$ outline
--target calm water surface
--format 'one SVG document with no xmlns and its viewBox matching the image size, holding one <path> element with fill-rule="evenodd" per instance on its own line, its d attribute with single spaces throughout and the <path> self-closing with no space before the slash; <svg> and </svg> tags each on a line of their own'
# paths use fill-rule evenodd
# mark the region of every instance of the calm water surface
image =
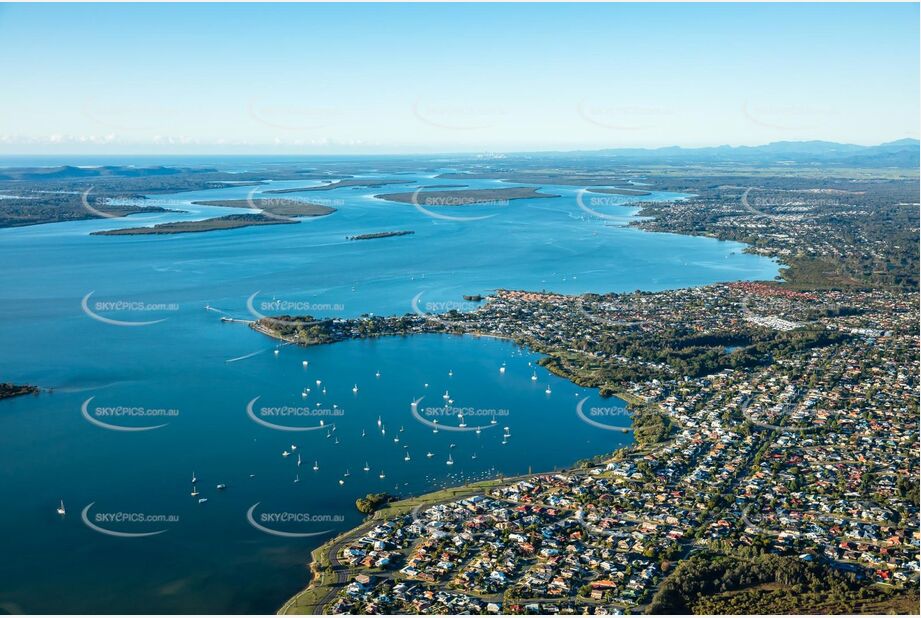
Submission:
<svg viewBox="0 0 921 618">
<path fill-rule="evenodd" d="M 160 237 L 89 237 L 91 231 L 231 214 L 228 209 L 190 205 L 196 199 L 242 199 L 254 190 L 247 186 L 158 197 L 184 212 L 0 230 L 0 342 L 0 378 L 55 389 L 50 393 L 0 402 L 0 523 L 5 531 L 0 544 L 0 609 L 30 612 L 271 612 L 307 581 L 309 551 L 331 535 L 361 521 L 353 501 L 369 492 L 418 493 L 473 478 L 551 469 L 625 445 L 629 436 L 580 423 L 575 404 L 587 396 L 586 406 L 619 406 L 536 368 L 537 356 L 504 341 L 446 335 L 350 342 L 308 349 L 280 347 L 241 324 L 220 322 L 220 315 L 245 318 L 273 301 L 294 304 L 317 315 L 348 316 L 410 312 L 463 305 L 462 296 L 506 288 L 544 289 L 568 293 L 667 289 L 729 280 L 774 278 L 778 266 L 768 259 L 742 254 L 740 244 L 627 229 L 636 200 L 681 198 L 674 194 L 613 198 L 622 205 L 589 203 L 603 218 L 579 208 L 574 187 L 542 187 L 560 198 L 516 200 L 504 205 L 438 209 L 456 217 L 495 215 L 480 221 L 434 219 L 410 205 L 376 200 L 373 195 L 455 182 L 412 173 L 403 187 L 347 188 L 282 196 L 331 203 L 338 212 L 298 224 Z M 434 431 L 412 415 L 411 401 L 420 399 L 419 415 L 453 427 L 461 421 L 443 410 L 445 390 L 456 407 L 467 409 L 466 424 L 482 431 Z M 276 424 L 323 429 L 300 432 L 278 431 L 252 421 L 246 405 L 255 399 L 252 410 L 289 407 L 289 414 L 271 417 Z M 110 431 L 86 420 L 80 408 L 116 411 L 104 420 L 121 427 L 166 426 L 146 431 Z M 415 230 L 414 236 L 355 242 L 345 236 L 387 230 Z M 119 326 L 86 316 L 80 302 L 91 293 L 86 305 L 102 318 L 125 322 L 158 321 L 145 326 Z M 260 531 L 247 520 L 248 509 L 255 521 L 277 531 L 314 535 L 287 539 Z M 80 516 L 85 507 L 88 522 L 111 531 L 151 536 L 112 536 L 89 528 Z M 483 180 L 465 183 L 473 189 L 509 185 Z M 124 415 L 125 408 L 153 410 L 160 416 Z M 62 498 L 68 510 L 63 519 L 54 512 Z M 306 186 L 312 183 L 284 181 L 274 187 Z M 199 496 L 190 496 L 194 472 Z"/>
</svg>

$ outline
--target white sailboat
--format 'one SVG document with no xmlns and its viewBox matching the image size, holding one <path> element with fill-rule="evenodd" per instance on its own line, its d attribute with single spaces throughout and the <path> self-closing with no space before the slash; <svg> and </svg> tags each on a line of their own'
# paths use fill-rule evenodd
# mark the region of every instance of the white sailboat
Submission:
<svg viewBox="0 0 921 618">
<path fill-rule="evenodd" d="M 532 372 L 531 380 L 534 381 L 536 381 L 538 378 L 536 374 L 536 370 L 535 372 Z"/>
<path fill-rule="evenodd" d="M 446 462 L 447 465 L 453 465 L 454 463 L 453 458 L 451 454 L 449 454 L 449 456 Z"/>
<path fill-rule="evenodd" d="M 382 470 L 379 475 L 379 478 L 382 479 L 386 478 L 385 474 Z"/>
<path fill-rule="evenodd" d="M 551 387 L 548 385 L 546 388 L 545 392 L 547 395 L 551 394 Z"/>
<path fill-rule="evenodd" d="M 375 372 L 375 377 L 378 378 L 381 376 L 381 372 L 379 370 Z"/>
<path fill-rule="evenodd" d="M 377 426 L 380 427 L 382 426 L 382 420 L 380 416 L 379 416 L 377 420 Z"/>
<path fill-rule="evenodd" d="M 193 484 L 197 482 L 197 477 L 195 473 L 193 471 L 192 477 L 192 481 L 191 481 Z"/>
<path fill-rule="evenodd" d="M 199 495 L 199 491 L 198 491 L 196 486 L 195 487 L 194 483 L 190 494 L 193 498 L 194 497 Z"/>
<path fill-rule="evenodd" d="M 435 455 L 431 452 L 427 452 L 426 456 L 427 458 L 431 458 Z"/>
<path fill-rule="evenodd" d="M 408 462 L 411 460 L 410 453 L 407 451 L 404 457 L 404 461 Z"/>
<path fill-rule="evenodd" d="M 297 462 L 297 466 L 300 467 L 302 463 L 301 455 L 299 453 L 298 455 Z"/>
<path fill-rule="evenodd" d="M 445 400 L 448 400 L 450 397 L 449 392 L 450 391 L 446 390 L 443 396 L 444 401 Z"/>
<path fill-rule="evenodd" d="M 295 478 L 293 482 L 296 484 L 300 482 L 299 473 L 297 473 Z"/>
<path fill-rule="evenodd" d="M 62 516 L 66 514 L 66 510 L 64 506 L 63 500 L 61 500 L 60 503 L 59 507 L 57 509 L 57 513 Z"/>
<path fill-rule="evenodd" d="M 313 469 L 314 471 L 318 471 L 319 469 L 318 463 L 315 459 L 315 462 L 313 466 Z"/>
<path fill-rule="evenodd" d="M 216 489 L 219 490 L 225 490 L 227 486 L 223 483 L 221 483 L 216 485 Z"/>
<path fill-rule="evenodd" d="M 370 471 L 370 468 L 367 461 L 362 469 L 366 472 Z"/>
<path fill-rule="evenodd" d="M 291 454 L 286 450 L 285 449 L 282 453 L 283 458 L 284 457 L 287 457 Z"/>
<path fill-rule="evenodd" d="M 306 368 L 308 366 L 308 362 L 309 361 L 305 360 L 303 361 L 302 362 L 302 366 Z"/>
<path fill-rule="evenodd" d="M 357 384 L 355 384 L 352 389 L 353 393 L 357 393 L 358 392 L 358 388 Z"/>
</svg>

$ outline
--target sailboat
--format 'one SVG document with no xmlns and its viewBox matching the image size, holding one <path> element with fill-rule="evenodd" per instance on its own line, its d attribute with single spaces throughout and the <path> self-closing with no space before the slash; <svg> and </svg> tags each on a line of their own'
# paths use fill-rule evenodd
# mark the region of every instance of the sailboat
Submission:
<svg viewBox="0 0 921 618">
<path fill-rule="evenodd" d="M 506 370 L 506 366 L 504 362 L 501 367 L 500 365 L 499 372 L 503 374 L 504 374 Z"/>
<path fill-rule="evenodd" d="M 193 484 L 197 482 L 197 478 L 195 473 L 193 471 L 192 477 L 192 481 L 191 481 Z"/>
<path fill-rule="evenodd" d="M 451 454 L 449 454 L 449 456 L 446 462 L 447 465 L 453 465 L 454 462 Z"/>
<path fill-rule="evenodd" d="M 438 433 L 438 429 L 437 425 L 438 423 L 437 419 L 434 419 L 433 422 L 434 427 L 433 428 L 433 433 Z"/>
<path fill-rule="evenodd" d="M 407 451 L 404 457 L 404 461 L 405 461 L 409 462 L 411 459 L 409 452 Z"/>
<path fill-rule="evenodd" d="M 62 516 L 66 514 L 66 510 L 64 506 L 63 500 L 61 500 L 60 503 L 59 507 L 57 509 L 57 513 Z"/>
<path fill-rule="evenodd" d="M 358 389 L 357 384 L 355 384 L 352 389 L 353 393 L 357 393 L 358 391 Z"/>
<path fill-rule="evenodd" d="M 551 387 L 548 385 L 546 388 L 545 392 L 547 395 L 551 394 Z"/>
<path fill-rule="evenodd" d="M 305 360 L 303 361 L 302 362 L 302 366 L 306 368 L 308 366 L 308 362 L 309 361 Z"/>
<path fill-rule="evenodd" d="M 382 426 L 382 420 L 380 416 L 379 416 L 377 420 L 377 426 L 380 427 Z"/>
<path fill-rule="evenodd" d="M 467 426 L 464 420 L 464 417 L 462 413 L 457 415 L 460 421 L 459 426 L 460 428 L 464 428 Z"/>
<path fill-rule="evenodd" d="M 448 375 L 449 377 L 453 377 L 453 370 L 449 370 Z"/>
<path fill-rule="evenodd" d="M 375 377 L 379 378 L 381 376 L 381 372 L 379 370 L 375 372 Z"/>
<path fill-rule="evenodd" d="M 295 478 L 293 482 L 296 484 L 300 482 L 299 473 L 297 473 Z"/>
<path fill-rule="evenodd" d="M 291 450 L 292 452 L 297 450 L 297 446 L 295 444 L 291 444 Z"/>
<path fill-rule="evenodd" d="M 315 459 L 315 462 L 313 468 L 314 471 L 318 471 L 319 469 L 318 463 Z"/>
<path fill-rule="evenodd" d="M 444 401 L 445 400 L 448 400 L 450 397 L 448 390 L 446 390 L 443 396 Z"/>
<path fill-rule="evenodd" d="M 490 424 L 495 425 L 497 422 L 496 418 L 494 413 L 491 419 Z"/>
<path fill-rule="evenodd" d="M 226 484 L 222 483 L 216 485 L 216 489 L 219 490 L 223 490 L 227 488 Z"/>
<path fill-rule="evenodd" d="M 345 481 L 343 479 L 339 479 L 338 483 L 340 486 L 344 485 Z"/>
<path fill-rule="evenodd" d="M 394 444 L 395 443 L 399 443 L 400 441 L 399 436 L 395 436 L 393 439 Z"/>
<path fill-rule="evenodd" d="M 531 380 L 534 381 L 535 381 L 538 379 L 536 374 L 536 370 L 535 372 L 532 372 Z"/>
<path fill-rule="evenodd" d="M 322 381 L 318 379 L 316 381 L 316 385 L 319 386 L 322 384 Z"/>
<path fill-rule="evenodd" d="M 343 476 L 345 477 L 349 477 L 350 475 L 350 473 L 348 469 L 347 468 Z"/>
<path fill-rule="evenodd" d="M 190 494 L 193 498 L 194 497 L 199 495 L 199 491 L 198 491 L 196 486 L 195 487 L 194 483 Z"/>
<path fill-rule="evenodd" d="M 365 437 L 366 436 L 366 432 L 363 428 L 361 435 L 361 437 Z"/>
<path fill-rule="evenodd" d="M 283 458 L 284 457 L 287 457 L 291 454 L 286 450 L 285 449 L 282 453 Z"/>
<path fill-rule="evenodd" d="M 382 470 L 379 475 L 379 478 L 382 479 L 386 478 L 385 474 Z"/>
<path fill-rule="evenodd" d="M 427 458 L 431 458 L 435 455 L 431 452 L 427 452 L 426 456 Z"/>
<path fill-rule="evenodd" d="M 364 471 L 366 472 L 370 471 L 370 468 L 367 462 L 366 462 L 363 468 Z"/>
<path fill-rule="evenodd" d="M 298 455 L 297 462 L 297 466 L 300 467 L 302 463 L 301 455 L 299 453 Z"/>
<path fill-rule="evenodd" d="M 474 460 L 477 459 L 477 454 L 475 453 L 473 453 L 471 458 Z"/>
</svg>

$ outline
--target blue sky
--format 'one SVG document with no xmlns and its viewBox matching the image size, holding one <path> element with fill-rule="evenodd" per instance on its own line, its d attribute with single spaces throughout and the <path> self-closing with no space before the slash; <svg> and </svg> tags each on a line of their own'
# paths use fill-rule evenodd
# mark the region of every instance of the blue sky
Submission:
<svg viewBox="0 0 921 618">
<path fill-rule="evenodd" d="M 868 144 L 919 135 L 919 5 L 915 4 L 203 4 L 0 4 L 0 53 L 4 94 L 0 99 L 0 153 L 349 153 L 497 151 L 674 145 L 758 144 L 779 140 L 822 139 Z"/>
</svg>

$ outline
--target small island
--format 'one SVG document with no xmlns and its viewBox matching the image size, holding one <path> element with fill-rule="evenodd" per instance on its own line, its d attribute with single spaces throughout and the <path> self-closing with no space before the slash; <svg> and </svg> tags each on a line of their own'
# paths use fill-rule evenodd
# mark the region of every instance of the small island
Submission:
<svg viewBox="0 0 921 618">
<path fill-rule="evenodd" d="M 31 385 L 20 385 L 9 383 L 0 383 L 0 400 L 28 394 L 37 394 L 39 391 L 38 387 Z"/>
<path fill-rule="evenodd" d="M 351 236 L 346 236 L 347 240 L 365 240 L 376 239 L 399 236 L 411 235 L 415 233 L 413 230 L 404 230 L 402 231 L 390 231 L 355 235 Z"/>
<path fill-rule="evenodd" d="M 192 202 L 197 205 L 236 208 L 242 208 L 259 211 L 282 217 L 312 217 L 328 215 L 337 209 L 325 205 L 291 199 L 263 198 L 255 199 L 216 200 Z"/>
<path fill-rule="evenodd" d="M 199 205 L 224 207 L 250 210 L 244 214 L 236 214 L 194 221 L 180 221 L 164 223 L 149 227 L 124 228 L 94 232 L 90 235 L 111 236 L 136 235 L 158 235 L 207 232 L 211 231 L 235 229 L 253 226 L 299 223 L 298 217 L 317 217 L 327 215 L 337 210 L 328 206 L 295 200 L 275 199 L 253 199 L 251 200 L 221 200 L 192 202 Z"/>
<path fill-rule="evenodd" d="M 158 235 L 207 232 L 211 231 L 235 229 L 251 226 L 298 223 L 298 220 L 267 216 L 259 213 L 249 214 L 231 215 L 203 220 L 170 222 L 148 227 L 124 228 L 92 232 L 91 235 L 108 236 L 143 235 Z"/>
<path fill-rule="evenodd" d="M 650 191 L 626 188 L 615 187 L 613 188 L 592 188 L 588 189 L 589 192 L 594 193 L 618 195 L 631 196 L 646 196 L 651 195 Z"/>
<path fill-rule="evenodd" d="M 392 184 L 410 184 L 415 181 L 410 181 L 394 179 L 372 179 L 352 178 L 329 183 L 324 185 L 270 190 L 263 192 L 269 194 L 278 194 L 313 191 L 324 191 L 346 187 L 353 187 L 376 188 Z"/>
<path fill-rule="evenodd" d="M 506 202 L 517 199 L 544 198 L 555 198 L 561 196 L 549 194 L 539 193 L 538 188 L 530 187 L 512 187 L 514 188 L 456 190 L 394 193 L 375 195 L 376 198 L 390 201 L 436 207 L 449 206 L 484 205 Z"/>
</svg>

